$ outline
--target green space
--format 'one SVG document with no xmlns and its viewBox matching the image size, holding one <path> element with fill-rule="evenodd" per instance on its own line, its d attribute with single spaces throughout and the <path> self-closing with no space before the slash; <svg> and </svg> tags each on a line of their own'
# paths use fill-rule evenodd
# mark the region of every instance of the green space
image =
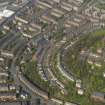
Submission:
<svg viewBox="0 0 105 105">
<path fill-rule="evenodd" d="M 57 65 L 57 54 L 59 50 L 60 49 L 55 49 L 55 53 L 54 51 L 53 54 L 50 60 L 50 62 L 52 65 L 52 69 L 53 73 L 57 78 L 60 81 L 64 84 L 66 89 L 68 93 L 67 95 L 64 95 L 60 92 L 52 95 L 63 100 L 71 102 L 76 102 L 81 104 L 82 105 L 105 105 L 101 103 L 96 103 L 92 101 L 91 102 L 90 96 L 92 92 L 96 91 L 101 92 L 105 92 L 105 82 L 103 76 L 103 72 L 105 67 L 104 63 L 102 63 L 102 67 L 100 68 L 94 65 L 91 65 L 86 62 L 86 59 L 84 62 L 80 62 L 80 53 L 81 49 L 89 49 L 92 53 L 96 53 L 98 48 L 103 48 L 104 46 L 105 45 L 103 40 L 105 36 L 105 31 L 104 29 L 98 30 L 95 32 L 90 33 L 86 35 L 80 37 L 76 44 L 74 45 L 72 49 L 70 48 L 67 53 L 65 60 L 65 61 L 67 65 L 74 74 L 77 79 L 81 79 L 83 81 L 84 95 L 82 96 L 77 94 L 76 88 L 75 85 L 75 81 L 74 83 L 69 81 L 64 77 L 62 75 L 58 69 L 56 65 Z"/>
<path fill-rule="evenodd" d="M 26 62 L 26 63 L 21 65 L 24 69 L 22 71 L 27 78 L 34 83 L 38 85 L 43 86 L 43 89 L 46 89 L 44 88 L 49 87 L 47 82 L 44 82 L 40 77 L 37 71 L 36 72 L 37 62 L 35 61 L 29 61 L 31 62 Z"/>
<path fill-rule="evenodd" d="M 95 91 L 100 92 L 105 92 L 105 78 L 103 77 L 103 73 L 105 70 L 105 63 L 104 61 L 100 63 L 103 66 L 99 67 L 93 64 L 90 65 L 87 61 L 88 57 L 83 57 L 81 61 L 80 56 L 81 58 L 80 53 L 83 50 L 88 50 L 92 53 L 98 54 L 97 53 L 97 49 L 102 48 L 104 48 L 105 44 L 105 42 L 103 40 L 105 37 L 105 30 L 103 29 L 104 30 L 99 30 L 95 32 L 90 33 L 81 37 L 73 47 L 69 49 L 68 50 L 65 57 L 65 63 L 74 74 L 76 78 L 82 80 L 82 82 L 84 90 L 84 95 L 82 96 L 78 95 L 76 91 L 75 84 L 76 83 L 70 83 L 67 85 L 67 89 L 69 93 L 70 94 L 66 97 L 65 98 L 69 99 L 69 100 L 78 102 L 82 104 L 83 105 L 105 105 L 101 103 L 92 103 L 94 102 L 90 100 L 90 97 L 91 93 Z M 104 59 L 104 56 L 100 54 L 100 56 Z"/>
<path fill-rule="evenodd" d="M 30 56 L 29 54 L 29 58 L 27 54 L 27 56 L 23 55 L 25 56 L 25 62 L 20 65 L 21 66 L 21 70 L 24 75 L 29 81 L 35 85 L 36 85 L 43 90 L 47 92 L 48 92 L 50 97 L 54 96 L 55 94 L 59 92 L 59 89 L 55 86 L 51 86 L 49 85 L 49 81 L 44 81 L 40 76 L 37 69 L 37 59 L 34 58 L 35 54 L 35 53 L 37 50 L 37 48 L 36 47 L 32 47 L 31 49 L 32 53 Z M 28 58 L 28 60 L 26 59 Z"/>
<path fill-rule="evenodd" d="M 95 91 L 100 92 L 105 92 L 105 77 L 104 79 L 103 74 L 105 67 L 105 66 L 104 62 L 101 62 L 102 66 L 100 67 L 95 66 L 94 64 L 90 65 L 91 64 L 87 63 L 87 58 L 82 61 L 80 59 L 80 52 L 83 50 L 88 50 L 91 52 L 96 54 L 97 53 L 97 49 L 102 48 L 104 48 L 105 44 L 104 40 L 105 36 L 105 30 L 103 29 L 100 30 L 95 31 L 97 32 L 92 32 L 88 34 L 84 35 L 81 36 L 77 42 L 72 48 L 68 49 L 67 53 L 64 60 L 65 60 L 66 66 L 68 66 L 72 71 L 77 79 L 81 79 L 82 81 L 83 86 L 84 90 L 84 94 L 82 95 L 78 95 L 77 92 L 75 85 L 75 81 L 74 83 L 69 81 L 64 77 L 62 75 L 59 71 L 57 67 L 57 56 L 59 49 L 55 49 L 55 50 L 53 53 L 53 54 L 50 59 L 50 63 L 52 64 L 52 70 L 55 76 L 64 84 L 67 91 L 67 94 L 65 95 L 62 94 L 59 89 L 55 86 L 49 86 L 49 82 L 46 82 L 41 79 L 36 68 L 37 68 L 37 61 L 30 60 L 21 66 L 25 69 L 22 69 L 22 70 L 24 74 L 32 83 L 37 85 L 49 92 L 51 97 L 56 97 L 66 101 L 75 102 L 79 103 L 82 105 L 105 105 L 101 103 L 96 103 L 92 101 L 91 101 L 90 97 L 91 93 Z M 58 39 L 60 38 L 60 34 L 58 32 L 57 35 Z M 35 51 L 36 53 L 36 49 L 32 49 L 34 53 Z M 68 43 L 67 41 L 66 45 Z"/>
<path fill-rule="evenodd" d="M 44 80 L 41 79 L 40 74 L 39 76 L 37 69 L 36 71 L 37 63 L 36 61 L 32 61 L 28 62 L 24 64 L 21 65 L 22 68 L 25 68 L 23 69 L 22 70 L 23 74 L 29 79 L 27 80 L 31 80 L 29 81 L 36 85 L 40 87 L 42 89 L 48 92 L 49 92 L 50 96 L 51 96 L 57 91 L 59 90 L 55 87 L 49 86 L 49 83 L 44 81 Z"/>
</svg>

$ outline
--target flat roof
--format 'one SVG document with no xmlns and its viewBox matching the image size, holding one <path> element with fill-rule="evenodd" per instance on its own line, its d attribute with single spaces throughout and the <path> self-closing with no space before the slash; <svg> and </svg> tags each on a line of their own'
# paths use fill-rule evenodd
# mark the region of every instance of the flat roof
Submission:
<svg viewBox="0 0 105 105">
<path fill-rule="evenodd" d="M 13 11 L 6 9 L 2 11 L 0 11 L 0 17 L 7 17 L 5 18 L 9 17 L 14 14 L 14 11 Z"/>
<path fill-rule="evenodd" d="M 15 1 L 13 0 L 0 0 L 0 3 L 10 2 L 8 3 Z"/>
</svg>

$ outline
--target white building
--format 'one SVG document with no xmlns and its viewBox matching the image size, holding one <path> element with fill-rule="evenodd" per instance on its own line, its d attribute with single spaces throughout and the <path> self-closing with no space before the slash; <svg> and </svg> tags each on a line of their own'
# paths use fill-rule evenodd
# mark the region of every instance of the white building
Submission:
<svg viewBox="0 0 105 105">
<path fill-rule="evenodd" d="M 12 53 L 8 51 L 1 51 L 1 55 L 5 57 L 8 57 L 13 58 L 14 57 L 13 53 Z"/>
<path fill-rule="evenodd" d="M 78 89 L 77 92 L 79 95 L 83 95 L 84 94 L 84 90 L 82 89 Z"/>
</svg>

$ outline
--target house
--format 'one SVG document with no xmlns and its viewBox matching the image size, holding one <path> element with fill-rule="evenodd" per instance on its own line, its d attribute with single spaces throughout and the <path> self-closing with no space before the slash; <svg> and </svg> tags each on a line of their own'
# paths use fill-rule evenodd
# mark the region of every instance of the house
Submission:
<svg viewBox="0 0 105 105">
<path fill-rule="evenodd" d="M 65 102 L 65 104 L 63 105 L 81 105 L 73 102 L 72 102 Z"/>
<path fill-rule="evenodd" d="M 67 3 L 68 2 L 62 2 L 61 7 L 62 8 L 65 10 L 70 12 L 72 9 L 72 5 Z"/>
<path fill-rule="evenodd" d="M 42 15 L 40 19 L 40 21 L 42 21 L 44 23 L 51 23 L 52 21 L 53 24 L 57 24 L 57 22 L 53 17 L 53 16 L 48 15 L 50 16 L 46 15 Z"/>
<path fill-rule="evenodd" d="M 1 51 L 1 55 L 4 57 L 6 57 L 13 58 L 14 56 L 12 52 L 8 51 Z"/>
<path fill-rule="evenodd" d="M 47 3 L 37 0 L 37 7 L 42 8 L 40 9 L 52 8 L 52 6 L 46 2 Z"/>
<path fill-rule="evenodd" d="M 6 83 L 8 78 L 9 77 L 4 76 L 0 76 L 0 83 Z"/>
<path fill-rule="evenodd" d="M 6 72 L 2 71 L 2 73 L 0 70 L 0 76 L 4 76 L 8 77 L 10 75 Z"/>
<path fill-rule="evenodd" d="M 76 86 L 77 88 L 81 88 L 81 80 L 76 80 Z"/>
<path fill-rule="evenodd" d="M 10 84 L 9 87 L 10 92 L 11 91 L 16 90 L 16 86 L 14 84 Z"/>
<path fill-rule="evenodd" d="M 19 25 L 20 23 L 23 24 L 21 23 L 28 24 L 28 21 L 17 16 L 15 16 L 15 20 L 19 21 L 20 22 Z"/>
<path fill-rule="evenodd" d="M 63 102 L 62 101 L 58 99 L 52 98 L 51 100 L 56 103 L 59 104 L 63 104 Z"/>
<path fill-rule="evenodd" d="M 103 72 L 103 76 L 105 79 L 105 72 Z"/>
<path fill-rule="evenodd" d="M 16 98 L 16 94 L 11 92 L 5 92 L 7 93 L 2 92 L 4 93 L 0 93 L 0 101 L 14 101 L 18 98 Z"/>
<path fill-rule="evenodd" d="M 94 91 L 91 95 L 91 99 L 97 102 L 101 102 L 105 103 L 105 93 L 95 92 Z"/>
<path fill-rule="evenodd" d="M 3 25 L 3 28 L 6 30 L 10 30 L 10 27 L 9 26 Z"/>
<path fill-rule="evenodd" d="M 27 99 L 28 98 L 28 94 L 24 91 L 22 91 L 20 95 L 21 98 L 23 99 Z"/>
<path fill-rule="evenodd" d="M 101 62 L 95 62 L 95 64 L 94 62 L 95 66 L 100 67 L 102 66 Z"/>
<path fill-rule="evenodd" d="M 3 62 L 4 60 L 4 58 L 2 57 L 0 57 L 0 62 Z"/>
<path fill-rule="evenodd" d="M 61 1 L 59 0 L 53 0 L 54 2 L 59 3 Z"/>
<path fill-rule="evenodd" d="M 82 89 L 78 89 L 77 92 L 79 95 L 83 95 L 84 94 L 84 90 L 81 88 Z"/>
<path fill-rule="evenodd" d="M 102 54 L 102 49 L 100 48 L 96 50 L 98 51 L 97 52 L 98 54 Z"/>
<path fill-rule="evenodd" d="M 92 65 L 93 63 L 94 62 L 88 59 L 87 62 Z"/>
<path fill-rule="evenodd" d="M 57 17 L 55 18 L 60 18 L 61 16 L 65 14 L 63 10 L 62 12 L 62 10 L 58 8 L 54 8 L 53 10 L 52 8 L 51 15 Z"/>
<path fill-rule="evenodd" d="M 9 91 L 9 89 L 8 84 L 6 84 L 2 83 L 1 85 L 0 83 L 0 92 L 5 92 Z"/>
</svg>

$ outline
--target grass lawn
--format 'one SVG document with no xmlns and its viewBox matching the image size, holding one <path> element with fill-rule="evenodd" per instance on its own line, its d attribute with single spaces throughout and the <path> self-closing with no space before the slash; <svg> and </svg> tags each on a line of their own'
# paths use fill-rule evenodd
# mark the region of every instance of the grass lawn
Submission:
<svg viewBox="0 0 105 105">
<path fill-rule="evenodd" d="M 38 85 L 42 86 L 43 84 L 43 88 L 44 90 L 47 86 L 48 88 L 48 84 L 41 79 L 37 71 L 36 72 L 37 62 L 35 61 L 31 61 L 29 62 L 28 62 L 21 66 L 25 67 L 24 68 L 23 73 L 27 76 L 25 77 L 29 78 L 29 80 Z"/>
<path fill-rule="evenodd" d="M 54 96 L 59 93 L 57 92 L 59 91 L 57 87 L 53 86 L 54 87 L 49 86 L 49 83 L 44 81 L 45 80 L 42 80 L 36 69 L 37 65 L 37 62 L 35 61 L 32 61 L 28 62 L 22 65 L 23 68 L 24 66 L 24 70 L 22 70 L 22 71 L 27 78 L 34 84 L 38 86 L 42 89 L 48 92 L 49 92 L 50 96 Z"/>
</svg>

